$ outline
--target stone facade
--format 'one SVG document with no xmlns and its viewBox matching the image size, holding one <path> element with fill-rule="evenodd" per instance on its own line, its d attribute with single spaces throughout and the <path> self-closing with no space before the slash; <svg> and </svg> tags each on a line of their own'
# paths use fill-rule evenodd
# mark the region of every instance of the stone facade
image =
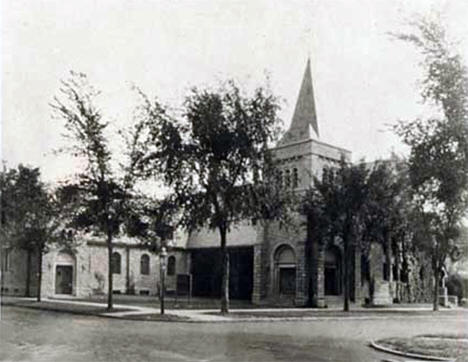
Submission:
<svg viewBox="0 0 468 362">
<path fill-rule="evenodd" d="M 46 297 L 51 297 L 59 295 L 67 295 L 82 297 L 107 293 L 108 275 L 108 251 L 104 242 L 92 240 L 83 242 L 75 250 L 55 249 L 44 255 L 42 266 L 42 279 L 41 296 Z M 158 255 L 147 250 L 136 243 L 127 241 L 128 242 L 116 242 L 113 248 L 114 255 L 118 255 L 119 265 L 113 274 L 113 291 L 117 294 L 157 295 L 160 287 L 160 263 Z M 8 295 L 37 296 L 37 257 L 34 253 L 31 258 L 30 283 L 30 292 L 26 293 L 27 279 L 27 253 L 22 250 L 11 250 L 8 259 L 8 268 L 5 268 L 6 257 L 3 257 L 2 291 Z M 175 290 L 176 274 L 187 270 L 186 254 L 175 249 L 168 253 L 168 263 L 173 262 L 174 266 L 171 271 L 166 272 L 166 289 L 170 291 Z M 67 274 L 66 278 L 62 280 L 63 274 Z M 2 254 L 6 254 L 6 250 L 2 250 Z"/>
</svg>

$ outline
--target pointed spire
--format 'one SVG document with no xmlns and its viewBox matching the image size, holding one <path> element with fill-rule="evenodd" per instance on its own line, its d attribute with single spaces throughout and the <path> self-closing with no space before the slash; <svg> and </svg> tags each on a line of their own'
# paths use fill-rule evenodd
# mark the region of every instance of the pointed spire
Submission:
<svg viewBox="0 0 468 362">
<path fill-rule="evenodd" d="M 313 138 L 313 133 L 318 139 L 319 135 L 319 132 L 317 120 L 311 72 L 310 65 L 310 59 L 308 59 L 302 83 L 296 105 L 291 124 L 288 130 L 280 142 L 280 144 L 284 144 Z"/>
</svg>

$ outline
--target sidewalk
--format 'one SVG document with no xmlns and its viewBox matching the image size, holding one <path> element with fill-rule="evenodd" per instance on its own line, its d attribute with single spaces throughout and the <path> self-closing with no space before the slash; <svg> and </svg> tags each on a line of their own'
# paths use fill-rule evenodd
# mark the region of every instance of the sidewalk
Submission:
<svg viewBox="0 0 468 362">
<path fill-rule="evenodd" d="M 314 309 L 310 308 L 263 308 L 241 309 L 231 308 L 229 315 L 221 315 L 218 309 L 166 309 L 165 316 L 160 316 L 160 308 L 122 304 L 114 304 L 114 311 L 110 312 L 106 311 L 106 303 L 80 301 L 69 299 L 53 299 L 43 298 L 41 304 L 36 303 L 34 298 L 3 297 L 2 304 L 28 308 L 51 310 L 80 314 L 84 314 L 110 318 L 165 321 L 198 322 L 257 322 L 290 321 L 301 321 L 349 319 L 370 319 L 407 318 L 409 314 L 413 317 L 426 318 L 432 314 L 432 307 L 428 305 L 411 305 L 377 308 L 367 308 L 354 306 L 350 312 L 343 312 L 341 308 Z M 442 308 L 438 313 L 455 316 L 459 320 L 461 312 L 463 319 L 468 319 L 468 310 L 462 308 L 448 309 Z"/>
</svg>

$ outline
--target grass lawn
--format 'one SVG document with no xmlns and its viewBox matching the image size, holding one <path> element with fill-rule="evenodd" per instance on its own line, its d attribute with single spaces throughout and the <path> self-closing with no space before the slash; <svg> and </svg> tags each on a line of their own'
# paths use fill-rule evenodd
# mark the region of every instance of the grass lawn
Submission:
<svg viewBox="0 0 468 362">
<path fill-rule="evenodd" d="M 382 311 L 382 310 L 377 311 L 373 310 L 352 310 L 348 312 L 322 309 L 318 310 L 304 309 L 306 310 L 298 310 L 264 311 L 250 311 L 246 312 L 236 311 L 231 311 L 227 316 L 234 318 L 292 318 L 315 317 L 325 317 L 330 318 L 335 317 L 339 318 L 346 317 L 364 317 L 387 316 L 390 314 L 394 315 L 429 316 L 433 315 L 433 312 L 429 311 L 393 311 L 390 309 Z M 216 315 L 218 316 L 223 315 L 219 312 L 210 312 L 209 315 Z"/>
<path fill-rule="evenodd" d="M 186 297 L 180 297 L 176 299 L 172 296 L 167 296 L 165 299 L 166 308 L 171 309 L 220 309 L 220 298 L 208 298 L 192 297 L 190 300 Z M 136 295 L 115 294 L 113 298 L 114 304 L 132 305 L 145 307 L 158 308 L 160 307 L 159 297 L 155 296 L 144 296 Z M 87 298 L 74 298 L 73 300 L 90 302 L 107 303 L 107 295 L 95 295 Z M 230 303 L 233 308 L 258 308 L 261 307 L 252 305 L 250 301 L 238 300 L 231 300 Z"/>
<path fill-rule="evenodd" d="M 17 301 L 9 303 L 4 303 L 2 304 L 10 305 L 27 308 L 44 310 L 51 311 L 71 313 L 76 314 L 97 315 L 102 313 L 109 312 L 105 306 L 101 307 L 83 305 L 63 303 L 58 303 L 43 301 L 39 302 L 35 301 Z M 130 310 L 132 309 L 120 308 L 113 308 L 110 312 L 121 312 Z"/>
<path fill-rule="evenodd" d="M 386 338 L 375 342 L 385 347 L 393 349 L 401 352 L 435 356 L 449 358 L 457 358 L 457 361 L 468 361 L 468 335 L 454 335 L 432 334 L 427 334 L 425 335 L 420 335 L 410 338 Z"/>
<path fill-rule="evenodd" d="M 152 313 L 154 314 L 147 314 L 129 315 L 124 318 L 127 319 L 145 321 L 154 321 L 175 322 L 179 322 L 188 321 L 191 319 L 187 317 L 186 317 L 167 314 L 162 315 L 157 313 L 156 314 Z"/>
</svg>

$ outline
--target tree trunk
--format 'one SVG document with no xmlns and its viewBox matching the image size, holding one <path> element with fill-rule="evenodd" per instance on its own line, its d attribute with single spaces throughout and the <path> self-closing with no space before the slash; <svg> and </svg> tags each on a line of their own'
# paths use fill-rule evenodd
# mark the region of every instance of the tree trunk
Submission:
<svg viewBox="0 0 468 362">
<path fill-rule="evenodd" d="M 344 305 L 343 309 L 345 312 L 349 311 L 349 299 L 350 295 L 349 286 L 349 248 L 348 244 L 349 244 L 348 236 L 345 236 L 343 240 L 344 252 L 344 260 L 343 264 L 344 268 L 343 275 L 344 299 Z"/>
<path fill-rule="evenodd" d="M 433 293 L 433 311 L 438 311 L 439 309 L 439 283 L 440 275 L 439 266 L 437 262 L 436 265 L 433 271 L 434 273 L 434 277 L 435 283 Z"/>
<path fill-rule="evenodd" d="M 401 282 L 400 267 L 401 263 L 400 258 L 400 245 L 397 241 L 396 245 L 395 262 L 395 272 L 396 270 L 395 279 L 395 284 L 396 286 L 395 295 L 399 304 L 401 301 L 401 289 L 400 291 L 401 286 Z"/>
<path fill-rule="evenodd" d="M 125 276 L 126 284 L 126 294 L 133 294 L 130 289 L 130 250 L 128 246 L 126 248 L 126 278 Z"/>
<path fill-rule="evenodd" d="M 5 277 L 4 275 L 6 271 L 6 267 L 5 262 L 7 258 L 7 257 L 2 254 L 1 255 L 2 259 L 0 265 L 1 265 L 0 286 L 0 297 L 3 298 L 4 289 L 4 285 Z M 10 250 L 6 249 L 3 249 L 3 253 L 6 253 Z"/>
<path fill-rule="evenodd" d="M 392 268 L 391 247 L 391 235 L 390 231 L 386 231 L 385 234 L 385 256 L 387 267 L 387 279 L 389 283 L 392 282 L 393 278 L 392 272 L 393 272 Z"/>
<path fill-rule="evenodd" d="M 314 258 L 316 253 L 313 252 L 313 246 L 311 242 L 314 236 L 313 231 L 314 220 L 309 214 L 307 217 L 307 234 L 305 256 L 306 254 L 306 259 L 312 262 L 306 267 L 309 269 L 308 290 L 308 297 L 307 306 L 311 307 L 315 305 L 317 300 L 317 292 L 318 286 L 314 285 L 314 281 L 317 281 L 316 275 L 316 271 L 310 266 L 316 264 L 318 264 L 317 257 L 315 261 L 311 261 L 313 256 Z M 316 245 L 318 246 L 318 242 Z M 315 265 L 316 269 L 317 265 Z"/>
<path fill-rule="evenodd" d="M 26 297 L 30 297 L 30 285 L 31 277 L 30 279 L 31 269 L 31 257 L 32 259 L 31 252 L 31 251 L 28 247 L 27 251 L 27 255 L 26 272 L 26 284 L 25 295 Z"/>
<path fill-rule="evenodd" d="M 229 255 L 227 247 L 226 238 L 226 227 L 219 227 L 219 229 L 221 240 L 221 246 L 222 268 L 222 274 L 221 297 L 221 313 L 225 314 L 229 313 Z"/>
<path fill-rule="evenodd" d="M 41 295 L 42 273 L 42 269 L 43 255 L 42 250 L 38 250 L 38 264 L 37 283 L 37 301 L 40 302 L 41 300 Z"/>
<path fill-rule="evenodd" d="M 110 312 L 111 311 L 113 307 L 113 280 L 112 259 L 113 248 L 112 241 L 112 236 L 110 232 L 109 231 L 107 236 L 108 256 L 108 289 L 107 308 Z"/>
</svg>

